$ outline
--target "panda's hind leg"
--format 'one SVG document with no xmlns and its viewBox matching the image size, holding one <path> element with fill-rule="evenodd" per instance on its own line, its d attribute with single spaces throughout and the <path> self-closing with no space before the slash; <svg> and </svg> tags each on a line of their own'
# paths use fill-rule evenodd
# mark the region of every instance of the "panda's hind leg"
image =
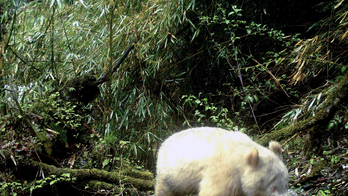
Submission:
<svg viewBox="0 0 348 196">
<path fill-rule="evenodd" d="M 166 180 L 162 178 L 157 178 L 156 181 L 155 192 L 155 196 L 180 196 L 174 192 L 171 188 L 170 185 L 167 180 Z"/>
</svg>

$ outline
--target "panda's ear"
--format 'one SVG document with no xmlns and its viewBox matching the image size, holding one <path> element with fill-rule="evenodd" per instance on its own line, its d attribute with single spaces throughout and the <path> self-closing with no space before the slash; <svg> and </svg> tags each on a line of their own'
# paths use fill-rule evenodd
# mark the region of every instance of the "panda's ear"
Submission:
<svg viewBox="0 0 348 196">
<path fill-rule="evenodd" d="M 269 143 L 269 150 L 270 150 L 276 154 L 280 159 L 281 160 L 283 160 L 281 152 L 282 152 L 281 146 L 278 142 L 272 141 L 270 142 Z"/>
<path fill-rule="evenodd" d="M 246 160 L 248 164 L 249 165 L 253 167 L 256 167 L 259 161 L 259 154 L 257 150 L 256 149 L 252 149 L 249 151 L 248 152 L 246 156 Z"/>
</svg>

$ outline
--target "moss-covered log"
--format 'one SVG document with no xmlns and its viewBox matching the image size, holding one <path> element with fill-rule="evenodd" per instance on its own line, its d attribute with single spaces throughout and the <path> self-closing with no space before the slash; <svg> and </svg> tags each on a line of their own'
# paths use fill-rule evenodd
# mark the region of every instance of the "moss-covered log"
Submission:
<svg viewBox="0 0 348 196">
<path fill-rule="evenodd" d="M 40 162 L 34 161 L 30 161 L 31 163 L 30 168 L 40 170 L 40 167 L 49 174 L 52 175 L 61 176 L 62 174 L 69 173 L 72 177 L 76 177 L 76 181 L 83 182 L 87 182 L 91 180 L 95 180 L 101 182 L 105 182 L 105 183 L 117 185 L 122 183 L 124 185 L 129 185 L 129 187 L 133 187 L 142 192 L 147 191 L 155 189 L 154 188 L 153 176 L 151 172 L 145 171 L 134 170 L 131 172 L 127 169 L 124 171 L 120 171 L 116 170 L 109 172 L 104 170 L 96 169 L 80 169 L 60 168 L 47 164 Z M 135 177 L 130 175 L 135 174 Z M 98 187 L 101 188 L 106 188 L 108 187 Z M 98 184 L 100 186 L 103 184 Z"/>
</svg>

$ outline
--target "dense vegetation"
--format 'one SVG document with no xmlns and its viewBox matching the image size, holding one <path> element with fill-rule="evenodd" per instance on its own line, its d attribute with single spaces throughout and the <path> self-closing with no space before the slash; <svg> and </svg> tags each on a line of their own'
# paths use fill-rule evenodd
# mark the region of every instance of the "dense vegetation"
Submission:
<svg viewBox="0 0 348 196">
<path fill-rule="evenodd" d="M 280 141 L 283 145 L 286 164 L 289 168 L 291 188 L 303 195 L 332 195 L 346 194 L 348 176 L 347 167 L 348 129 L 347 102 L 348 79 L 347 69 L 348 4 L 344 1 L 303 1 L 296 0 L 274 1 L 203 1 L 186 0 L 170 1 L 164 0 L 74 1 L 49 0 L 15 1 L 5 0 L 0 3 L 0 50 L 0 108 L 0 195 L 58 194 L 75 194 L 148 195 L 153 191 L 153 174 L 156 151 L 162 140 L 173 132 L 189 127 L 206 126 L 217 126 L 245 132 L 264 146 L 271 140 Z"/>
</svg>

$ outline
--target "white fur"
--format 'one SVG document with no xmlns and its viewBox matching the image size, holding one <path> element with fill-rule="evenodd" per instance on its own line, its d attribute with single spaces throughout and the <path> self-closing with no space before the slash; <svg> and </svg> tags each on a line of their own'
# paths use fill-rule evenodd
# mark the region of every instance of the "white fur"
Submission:
<svg viewBox="0 0 348 196">
<path fill-rule="evenodd" d="M 288 172 L 281 159 L 281 151 L 279 143 L 275 142 L 270 143 L 270 150 L 261 146 L 254 142 L 246 135 L 240 132 L 233 132 L 218 128 L 203 127 L 201 128 L 195 128 L 176 133 L 163 142 L 159 150 L 157 162 L 157 175 L 155 191 L 156 196 L 166 196 L 192 194 L 199 194 L 199 196 L 231 196 L 235 195 L 258 196 L 280 195 L 286 192 L 288 181 Z"/>
</svg>

